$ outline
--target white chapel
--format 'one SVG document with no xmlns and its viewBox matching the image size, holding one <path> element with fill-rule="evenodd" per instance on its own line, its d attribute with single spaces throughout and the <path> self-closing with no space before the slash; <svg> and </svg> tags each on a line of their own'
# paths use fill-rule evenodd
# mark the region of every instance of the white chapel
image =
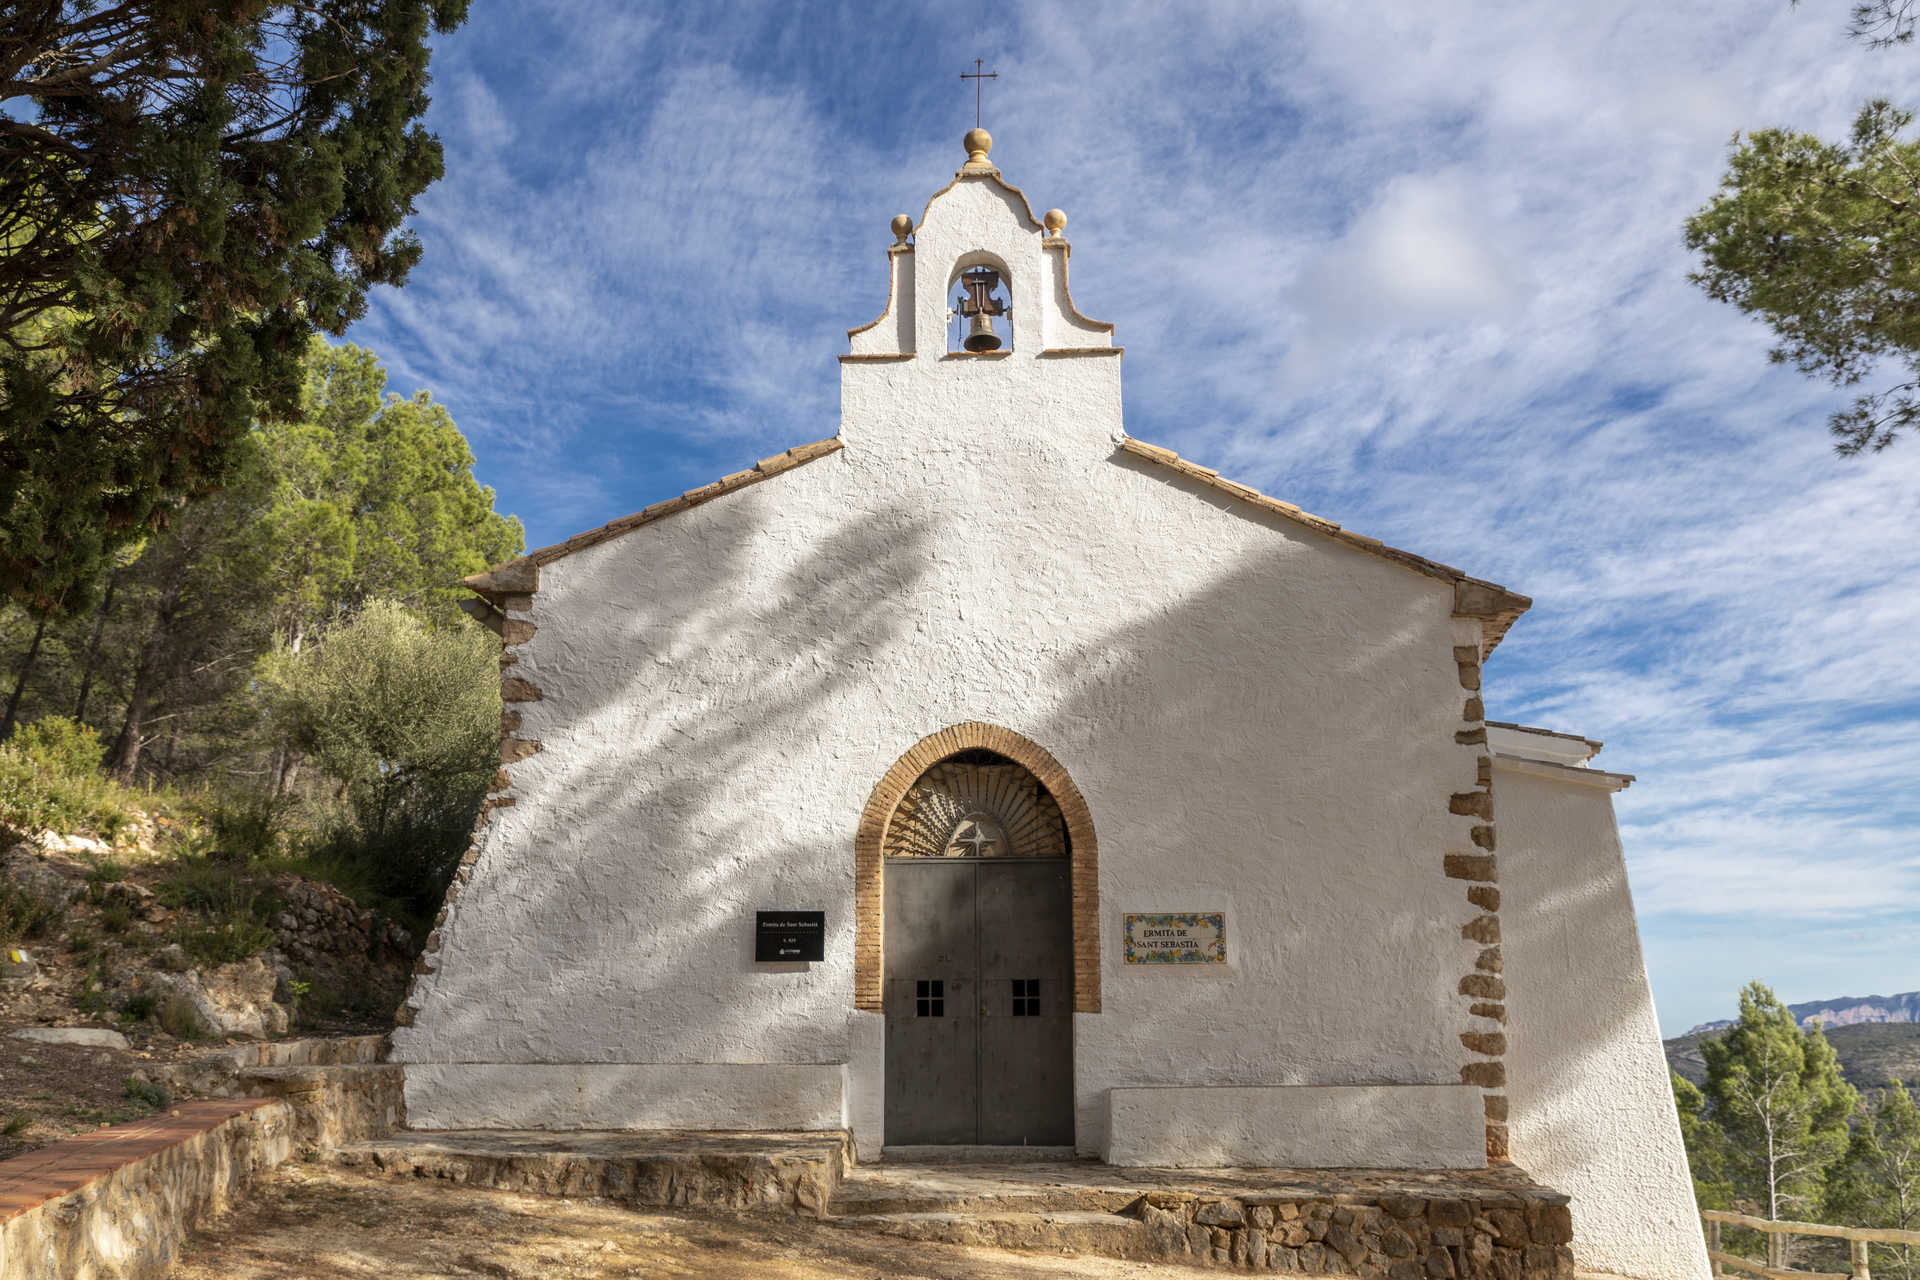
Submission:
<svg viewBox="0 0 1920 1280">
<path fill-rule="evenodd" d="M 883 312 L 848 335 L 839 431 L 470 579 L 473 611 L 503 636 L 501 772 L 392 1037 L 413 1128 L 846 1130 L 863 1162 L 928 1148 L 1049 1148 L 1118 1165 L 1447 1170 L 1510 1162 L 1569 1197 L 1581 1267 L 1661 1280 L 1708 1274 L 1611 805 L 1630 777 L 1598 768 L 1586 737 L 1487 720 L 1484 665 L 1531 603 L 1521 594 L 1341 527 L 1127 433 L 1115 330 L 1075 308 L 1064 214 L 1035 215 L 974 130 L 963 166 L 917 217 L 894 218 Z"/>
</svg>

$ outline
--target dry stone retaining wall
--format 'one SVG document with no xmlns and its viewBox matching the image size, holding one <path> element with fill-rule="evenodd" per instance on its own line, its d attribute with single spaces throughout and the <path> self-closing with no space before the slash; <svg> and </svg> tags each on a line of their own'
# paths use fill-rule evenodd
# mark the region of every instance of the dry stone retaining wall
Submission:
<svg viewBox="0 0 1920 1280">
<path fill-rule="evenodd" d="M 188 1232 L 228 1207 L 258 1173 L 279 1163 L 292 1152 L 292 1111 L 278 1101 L 210 1101 L 185 1104 L 166 1117 L 97 1131 L 0 1164 L 0 1280 L 157 1280 L 167 1272 Z"/>
<path fill-rule="evenodd" d="M 157 1280 L 166 1273 L 187 1233 L 233 1203 L 253 1178 L 299 1152 L 312 1152 L 383 1135 L 402 1121 L 402 1067 L 374 1062 L 384 1043 L 379 1036 L 335 1041 L 311 1040 L 244 1046 L 207 1058 L 197 1083 L 217 1085 L 228 1097 L 188 1102 L 145 1121 L 110 1127 L 0 1163 L 0 1280 Z"/>
<path fill-rule="evenodd" d="M 1491 1199 L 1384 1197 L 1378 1203 L 1265 1197 L 1211 1198 L 1175 1190 L 1158 1190 L 1145 1194 L 1133 1209 L 1151 1228 L 1157 1253 L 1168 1258 L 1256 1271 L 1357 1276 L 1372 1280 L 1569 1280 L 1574 1276 L 1571 1218 L 1566 1198 L 1544 1192 Z"/>
</svg>

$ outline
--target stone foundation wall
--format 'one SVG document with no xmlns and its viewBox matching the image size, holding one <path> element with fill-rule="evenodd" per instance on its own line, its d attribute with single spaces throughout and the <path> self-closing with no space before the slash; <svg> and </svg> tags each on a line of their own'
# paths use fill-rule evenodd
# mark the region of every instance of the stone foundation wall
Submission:
<svg viewBox="0 0 1920 1280">
<path fill-rule="evenodd" d="M 298 1154 L 384 1135 L 403 1120 L 402 1067 L 368 1062 L 381 1046 L 380 1037 L 246 1046 L 211 1056 L 196 1068 L 227 1097 L 182 1103 L 163 1116 L 101 1130 L 0 1163 L 0 1280 L 157 1280 L 166 1273 L 187 1233 L 231 1205 L 255 1176 Z"/>
<path fill-rule="evenodd" d="M 1571 1215 L 1565 1198 L 1546 1192 L 1492 1199 L 1384 1197 L 1377 1203 L 1359 1203 L 1344 1199 L 1211 1198 L 1179 1190 L 1147 1192 L 1131 1209 L 1152 1228 L 1157 1252 L 1166 1258 L 1249 1270 L 1407 1280 L 1571 1280 L 1574 1274 Z"/>
<path fill-rule="evenodd" d="M 168 1271 L 188 1233 L 231 1205 L 258 1173 L 283 1161 L 291 1152 L 292 1113 L 284 1102 L 223 1102 L 186 1103 L 168 1117 L 98 1131 L 0 1164 L 0 1280 L 158 1280 Z"/>
<path fill-rule="evenodd" d="M 302 1151 L 323 1151 L 384 1136 L 405 1123 L 404 1068 L 396 1063 L 346 1066 L 305 1066 L 256 1068 L 240 1072 L 239 1091 L 243 1096 L 280 1098 L 292 1106 L 294 1119 L 292 1139 Z"/>
</svg>

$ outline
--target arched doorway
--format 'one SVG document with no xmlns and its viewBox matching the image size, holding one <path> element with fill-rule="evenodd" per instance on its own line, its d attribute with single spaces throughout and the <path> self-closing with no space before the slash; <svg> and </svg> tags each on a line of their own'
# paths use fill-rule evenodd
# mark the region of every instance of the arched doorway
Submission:
<svg viewBox="0 0 1920 1280">
<path fill-rule="evenodd" d="M 884 840 L 885 1133 L 888 1145 L 951 1144 L 1070 1146 L 1074 1142 L 1072 1020 L 1074 989 L 1071 838 L 1058 801 L 1032 771 L 1006 755 L 977 747 L 946 757 L 920 774 L 901 797 L 887 825 Z"/>
</svg>

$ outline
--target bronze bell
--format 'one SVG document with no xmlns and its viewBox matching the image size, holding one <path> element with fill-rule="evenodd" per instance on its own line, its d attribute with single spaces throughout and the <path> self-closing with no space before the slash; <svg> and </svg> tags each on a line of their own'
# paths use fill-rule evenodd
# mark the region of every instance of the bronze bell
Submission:
<svg viewBox="0 0 1920 1280">
<path fill-rule="evenodd" d="M 990 296 L 1001 285 L 998 273 L 988 267 L 973 267 L 962 274 L 961 281 L 967 296 L 960 301 L 958 309 L 961 315 L 969 317 L 970 323 L 962 348 L 969 353 L 989 352 L 1000 349 L 1003 343 L 992 327 L 991 317 L 1007 313 L 1006 304 Z"/>
<path fill-rule="evenodd" d="M 962 345 L 967 352 L 985 352 L 998 350 L 1002 344 L 1000 337 L 994 332 L 990 318 L 985 313 L 974 313 L 971 318 L 969 331 Z"/>
</svg>

